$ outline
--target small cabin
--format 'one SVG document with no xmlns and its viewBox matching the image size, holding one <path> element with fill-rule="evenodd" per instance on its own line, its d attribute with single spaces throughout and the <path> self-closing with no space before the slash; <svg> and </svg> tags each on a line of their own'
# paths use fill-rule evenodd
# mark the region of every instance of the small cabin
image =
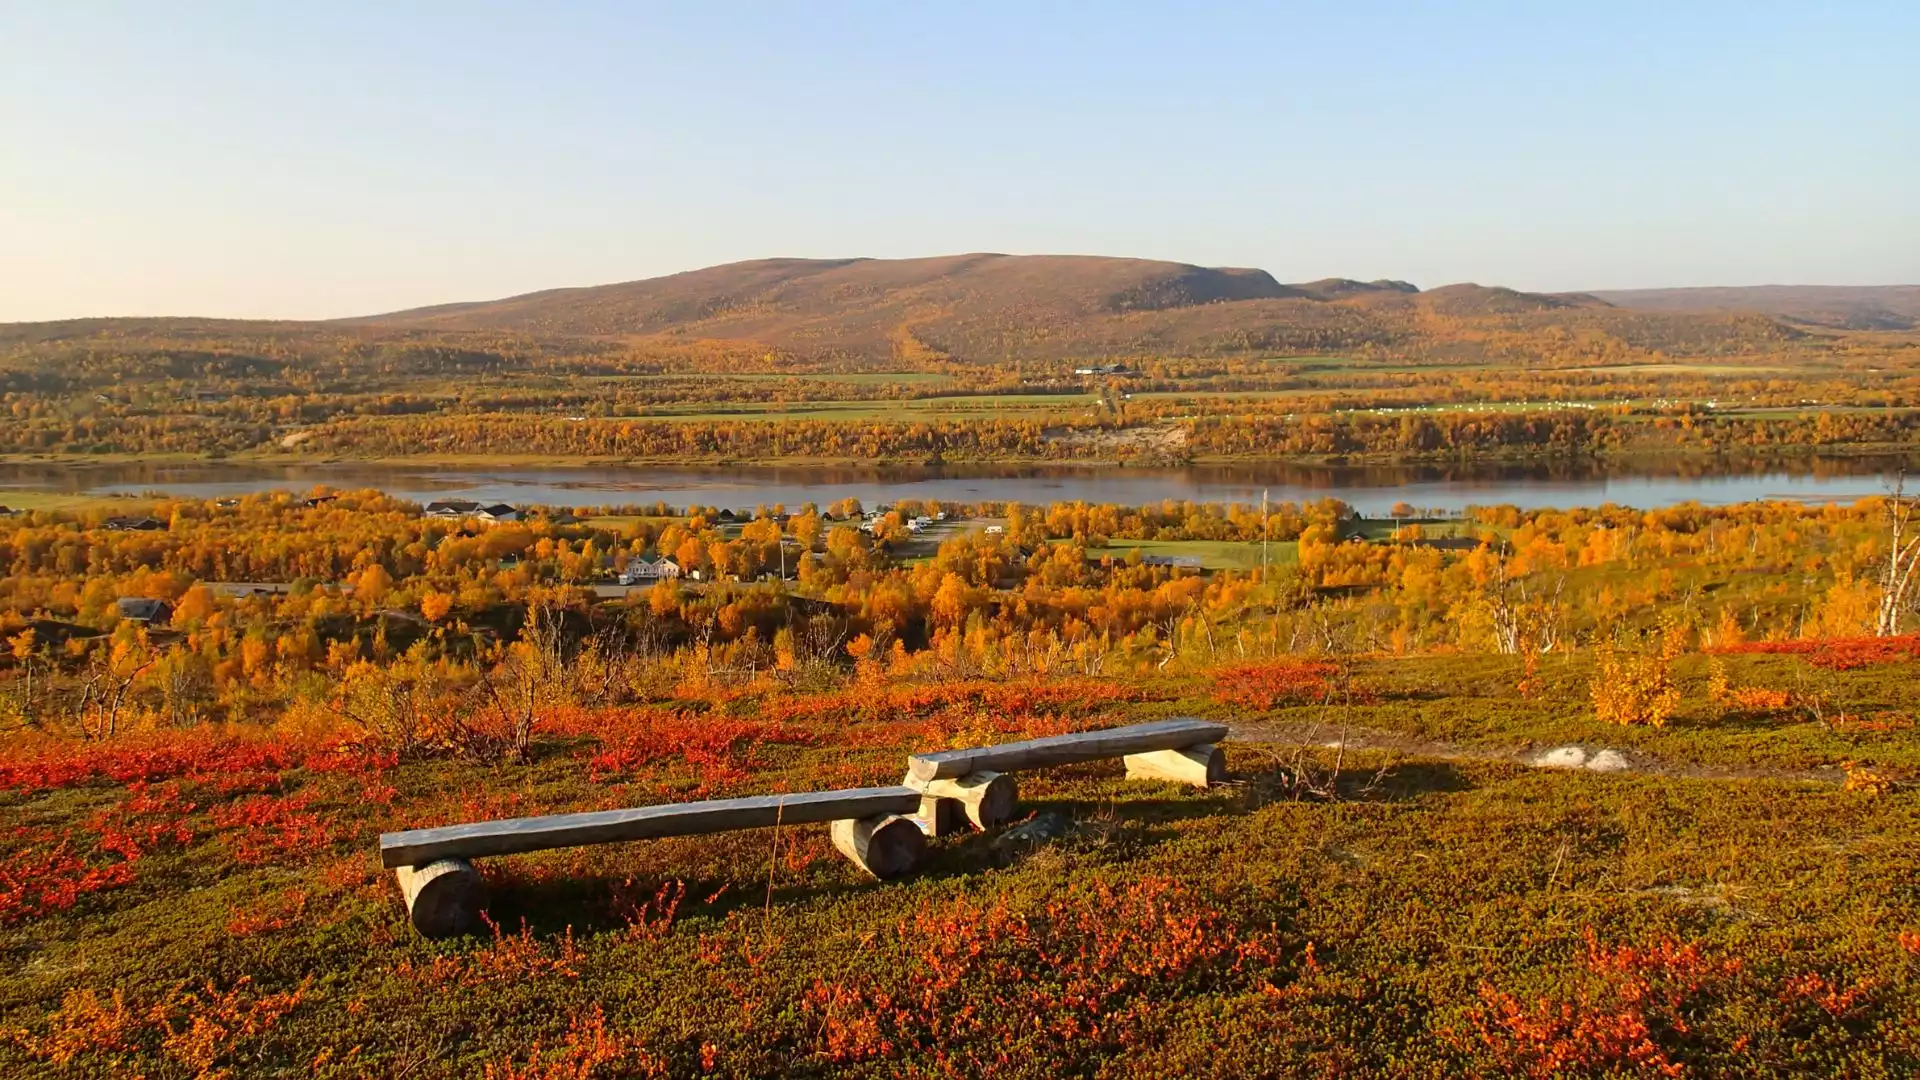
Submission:
<svg viewBox="0 0 1920 1080">
<path fill-rule="evenodd" d="M 124 620 L 146 624 L 165 623 L 171 620 L 173 613 L 173 605 L 166 600 L 157 598 L 126 597 L 117 600 L 117 609 L 119 617 Z"/>
<path fill-rule="evenodd" d="M 1153 554 L 1142 555 L 1141 561 L 1142 565 L 1174 568 L 1193 569 L 1198 570 L 1204 567 L 1203 560 L 1197 556 Z"/>
</svg>

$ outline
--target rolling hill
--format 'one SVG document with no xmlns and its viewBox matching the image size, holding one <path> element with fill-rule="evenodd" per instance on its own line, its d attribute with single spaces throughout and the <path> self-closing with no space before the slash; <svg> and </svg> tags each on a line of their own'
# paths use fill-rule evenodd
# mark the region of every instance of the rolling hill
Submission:
<svg viewBox="0 0 1920 1080">
<path fill-rule="evenodd" d="M 358 325 L 441 331 L 505 331 L 541 335 L 750 342 L 805 355 L 901 360 L 945 357 L 973 362 L 1127 355 L 1206 355 L 1409 347 L 1431 341 L 1436 320 L 1525 333 L 1548 325 L 1600 331 L 1634 345 L 1712 347 L 1717 342 L 1779 340 L 1792 332 L 1765 318 L 1630 312 L 1585 294 L 1544 295 L 1462 283 L 1423 293 L 1408 282 L 1332 279 L 1287 285 L 1260 270 L 1093 256 L 1019 256 L 978 253 L 922 259 L 773 259 L 731 264 L 652 279 L 596 287 L 550 290 L 488 302 L 445 305 L 351 320 Z"/>
<path fill-rule="evenodd" d="M 1615 290 L 1595 292 L 1594 296 L 1620 307 L 1665 312 L 1738 311 L 1761 313 L 1809 325 L 1851 330 L 1920 330 L 1920 285 L 1866 286 L 1769 286 Z"/>
<path fill-rule="evenodd" d="M 86 342 L 91 349 L 164 351 L 174 367 L 207 350 L 274 357 L 288 350 L 399 370 L 476 350 L 511 368 L 523 357 L 620 351 L 680 356 L 775 356 L 870 366 L 1192 356 L 1371 354 L 1416 361 L 1627 360 L 1634 354 L 1719 355 L 1771 348 L 1825 328 L 1904 328 L 1920 310 L 1920 290 L 1673 290 L 1596 294 L 1545 294 L 1459 283 L 1423 291 L 1404 281 L 1329 279 L 1288 285 L 1262 270 L 1095 256 L 1023 256 L 977 253 L 917 259 L 765 259 L 616 284 L 548 290 L 489 301 L 449 304 L 331 322 L 255 322 L 215 319 L 90 319 L 0 326 L 0 348 L 39 350 Z"/>
</svg>

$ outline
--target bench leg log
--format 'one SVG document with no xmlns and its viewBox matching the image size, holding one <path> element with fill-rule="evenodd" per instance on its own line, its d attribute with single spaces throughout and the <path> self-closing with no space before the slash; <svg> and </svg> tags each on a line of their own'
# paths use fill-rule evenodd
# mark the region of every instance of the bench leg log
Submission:
<svg viewBox="0 0 1920 1080">
<path fill-rule="evenodd" d="M 886 815 L 873 818 L 836 820 L 831 823 L 830 833 L 833 844 L 854 863 L 881 880 L 898 878 L 912 871 L 926 850 L 926 835 L 911 816 Z"/>
<path fill-rule="evenodd" d="M 395 872 L 413 926 L 423 935 L 430 938 L 456 936 L 477 929 L 486 903 L 486 890 L 480 875 L 469 861 L 449 858 L 416 867 L 398 867 Z"/>
<path fill-rule="evenodd" d="M 1167 780 L 1205 788 L 1225 780 L 1224 754 L 1217 745 L 1200 744 L 1183 749 L 1165 750 L 1124 756 L 1127 779 Z"/>
<path fill-rule="evenodd" d="M 974 829 L 989 831 L 1007 824 L 1015 815 L 1018 799 L 1016 782 L 1011 775 L 988 771 L 982 771 L 955 778 L 921 781 L 908 777 L 905 784 L 923 792 L 921 808 L 916 818 L 928 835 L 939 837 L 963 830 L 969 822 Z"/>
</svg>

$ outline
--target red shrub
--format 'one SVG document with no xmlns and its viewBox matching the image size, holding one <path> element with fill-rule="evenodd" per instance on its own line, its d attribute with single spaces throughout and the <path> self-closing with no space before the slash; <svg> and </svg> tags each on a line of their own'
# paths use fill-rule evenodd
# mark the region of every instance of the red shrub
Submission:
<svg viewBox="0 0 1920 1080">
<path fill-rule="evenodd" d="M 72 852 L 66 840 L 52 841 L 50 837 L 20 828 L 13 833 L 14 840 L 28 840 L 28 846 L 0 859 L 0 925 L 8 925 L 72 907 L 85 894 L 126 885 L 135 878 L 130 860 L 101 866 L 92 864 Z"/>
<path fill-rule="evenodd" d="M 247 865 L 308 860 L 331 847 L 336 838 L 336 827 L 308 809 L 311 799 L 303 794 L 289 797 L 252 796 L 214 809 L 211 816 L 217 828 L 230 831 L 227 839 L 236 862 Z"/>
<path fill-rule="evenodd" d="M 1813 665 L 1834 670 L 1850 670 L 1867 665 L 1890 663 L 1920 658 L 1920 634 L 1884 637 L 1861 637 L 1836 639 L 1745 642 L 1708 649 L 1712 654 L 1777 654 L 1806 656 Z"/>
<path fill-rule="evenodd" d="M 0 788 L 33 792 L 76 786 L 100 778 L 124 784 L 170 780 L 178 778 L 212 781 L 244 775 L 247 779 L 238 783 L 257 786 L 263 774 L 274 775 L 299 763 L 301 755 L 292 745 L 282 742 L 217 734 L 175 733 L 159 736 L 143 736 L 102 743 L 67 743 L 53 744 L 0 761 Z"/>
<path fill-rule="evenodd" d="M 1218 702 L 1262 710 L 1288 705 L 1308 704 L 1329 701 L 1335 694 L 1334 678 L 1340 671 L 1336 664 L 1317 661 L 1279 661 L 1235 666 L 1214 672 L 1213 698 Z"/>
<path fill-rule="evenodd" d="M 116 806 L 100 810 L 89 818 L 86 827 L 98 835 L 101 849 L 119 854 L 129 862 L 139 859 L 145 852 L 165 846 L 187 846 L 193 842 L 196 833 L 188 819 L 200 805 L 185 798 L 177 781 L 158 785 L 136 782 L 129 786 L 130 797 Z"/>
<path fill-rule="evenodd" d="M 1842 988 L 1825 974 L 1810 972 L 1787 979 L 1782 997 L 1789 1002 L 1804 1002 L 1814 1005 L 1829 1016 L 1838 1019 L 1849 1017 L 1859 1012 L 1870 999 L 1874 987 L 1871 981 L 1862 979 Z"/>
<path fill-rule="evenodd" d="M 908 979 L 894 980 L 879 974 L 855 975 L 843 982 L 817 981 L 803 1000 L 816 1056 L 838 1064 L 889 1058 L 908 1050 L 967 1061 L 959 1071 L 988 1074 L 1017 1063 L 1006 1039 L 1002 1019 L 1014 1015 L 1049 1046 L 1124 1047 L 1146 1036 L 1156 1000 L 1169 995 L 1248 985 L 1272 976 L 1284 956 L 1272 931 L 1245 933 L 1179 886 L 1161 878 L 1114 887 L 1102 884 L 1020 904 L 1001 899 L 988 907 L 963 899 L 918 916 L 899 930 L 901 940 L 912 944 Z"/>
<path fill-rule="evenodd" d="M 1715 1057 L 1749 1053 L 1756 1027 L 1780 1029 L 1791 1025 L 1848 1023 L 1870 1008 L 1873 985 L 1864 980 L 1842 987 L 1820 972 L 1792 975 L 1777 984 L 1758 979 L 1739 958 L 1706 956 L 1698 944 L 1664 940 L 1649 946 L 1602 947 L 1589 931 L 1583 983 L 1574 993 L 1526 1001 L 1489 985 L 1481 986 L 1482 1007 L 1471 1014 L 1475 1049 L 1489 1053 L 1502 1074 L 1548 1077 L 1567 1075 L 1685 1075 L 1687 1060 L 1703 1052 Z M 1746 1014 L 1757 1001 L 1772 999 L 1792 1010 L 1766 1021 Z M 1720 1032 L 1704 1019 L 1733 1006 L 1745 1019 Z"/>
<path fill-rule="evenodd" d="M 742 782 L 759 746 L 766 743 L 807 744 L 817 741 L 814 735 L 775 723 L 719 718 L 705 718 L 665 714 L 642 726 L 610 730 L 603 733 L 601 749 L 589 759 L 589 772 L 597 779 L 612 774 L 631 774 L 657 764 L 681 761 L 692 767 L 705 787 L 717 787 Z"/>
</svg>

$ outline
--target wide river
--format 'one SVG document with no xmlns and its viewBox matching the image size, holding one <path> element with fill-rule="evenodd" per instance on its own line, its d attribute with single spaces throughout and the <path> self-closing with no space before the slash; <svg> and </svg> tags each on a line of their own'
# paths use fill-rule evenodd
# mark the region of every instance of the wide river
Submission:
<svg viewBox="0 0 1920 1080">
<path fill-rule="evenodd" d="M 278 489 L 305 492 L 319 484 L 341 489 L 375 488 L 415 501 L 452 498 L 572 506 L 667 504 L 743 508 L 776 504 L 827 503 L 852 496 L 869 505 L 909 498 L 965 503 L 1012 502 L 1033 505 L 1076 500 L 1134 506 L 1169 499 L 1213 503 L 1259 503 L 1264 490 L 1276 502 L 1338 497 L 1368 514 L 1379 514 L 1400 500 L 1422 510 L 1455 511 L 1471 505 L 1513 504 L 1522 508 L 1588 506 L 1609 502 L 1648 510 L 1691 500 L 1716 504 L 1775 498 L 1846 502 L 1886 491 L 1900 460 L 1840 457 L 1758 465 L 1692 460 L 1604 465 L 1589 462 L 1364 466 L 1313 466 L 1284 463 L 1164 468 L 1037 466 L 954 466 L 943 468 L 632 466 L 517 468 L 348 463 L 288 464 L 0 463 L 0 504 L 9 489 L 99 494 L 156 493 L 211 498 Z"/>
</svg>

